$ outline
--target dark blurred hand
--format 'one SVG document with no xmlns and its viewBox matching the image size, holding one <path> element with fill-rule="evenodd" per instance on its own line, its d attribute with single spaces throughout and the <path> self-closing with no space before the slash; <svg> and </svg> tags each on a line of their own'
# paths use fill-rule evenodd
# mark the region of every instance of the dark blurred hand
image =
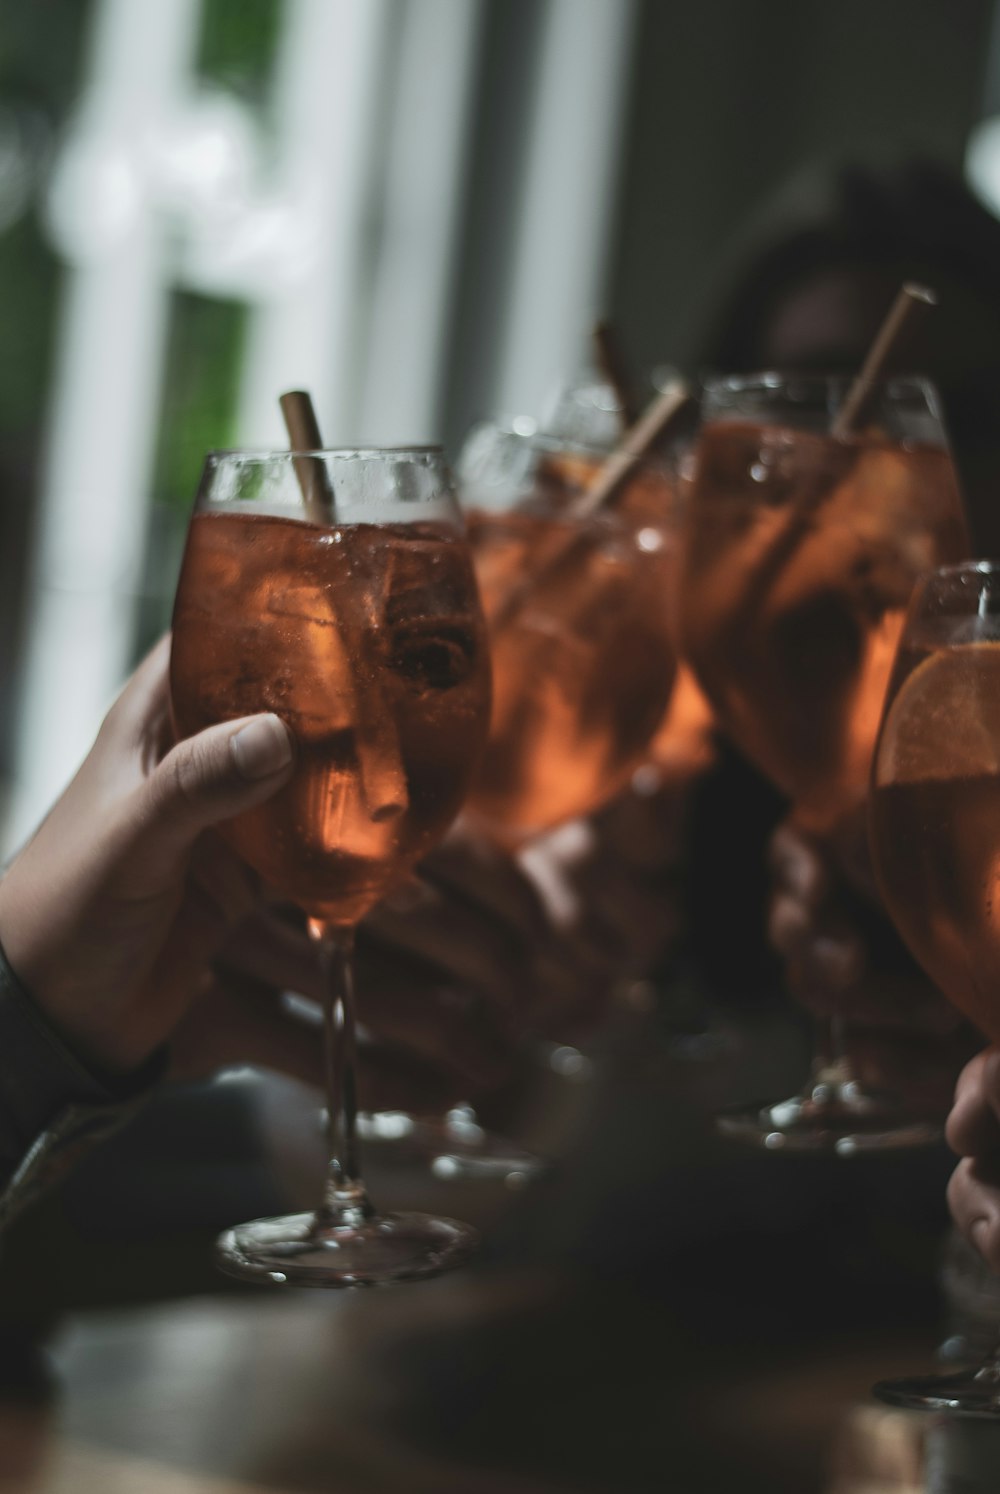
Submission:
<svg viewBox="0 0 1000 1494">
<path fill-rule="evenodd" d="M 790 993 L 819 1018 L 846 1018 L 849 1050 L 866 1082 L 906 1095 L 919 1109 L 946 1110 L 957 1072 L 981 1040 L 915 963 L 878 901 L 863 834 L 854 827 L 835 844 L 823 843 L 786 821 L 774 834 L 769 852 L 773 884 L 768 931 L 772 943 L 786 961 Z"/>
<path fill-rule="evenodd" d="M 948 1204 L 957 1227 L 994 1273 L 1000 1274 L 1000 1051 L 990 1048 L 976 1055 L 964 1068 L 957 1083 L 953 1106 L 945 1129 L 948 1143 L 961 1159 L 949 1183 Z"/>
<path fill-rule="evenodd" d="M 369 1109 L 392 1104 L 430 1114 L 459 1098 L 477 1100 L 524 1076 L 525 1043 L 539 1035 L 560 1042 L 585 1040 L 605 1015 L 619 982 L 646 971 L 676 936 L 687 782 L 657 780 L 642 792 L 630 788 L 599 814 L 540 837 L 517 857 L 502 851 L 466 821 L 461 821 L 404 886 L 388 897 L 362 922 L 357 939 L 358 1018 L 363 1025 L 361 1099 Z M 318 1002 L 321 994 L 315 957 L 296 913 L 275 909 L 242 926 L 225 950 L 229 978 L 262 983 L 259 992 L 243 990 L 237 1002 L 218 993 L 191 1017 L 206 1029 L 192 1046 L 195 1058 L 218 1046 L 223 1030 L 247 1045 L 250 1017 L 262 1024 L 255 1044 L 264 1058 L 281 1052 L 285 1069 L 316 1067 L 319 1053 L 270 1028 L 276 1018 L 274 992 L 285 986 Z"/>
<path fill-rule="evenodd" d="M 607 991 L 607 971 L 585 938 L 583 911 L 573 897 L 550 900 L 553 882 L 561 877 L 556 848 L 538 841 L 526 863 L 505 853 L 467 824 L 461 824 L 419 867 L 419 880 L 383 902 L 361 926 L 359 942 L 365 1011 L 372 1001 L 387 1017 L 393 1009 L 402 1028 L 424 1022 L 422 992 L 432 991 L 449 1013 L 450 1030 L 410 1035 L 409 1040 L 443 1041 L 474 1053 L 481 1066 L 480 1087 L 515 1077 L 527 1038 L 541 1032 L 564 1038 L 585 1028 Z"/>
<path fill-rule="evenodd" d="M 675 787 L 658 794 L 624 794 L 593 820 L 575 822 L 539 839 L 513 858 L 463 821 L 420 866 L 418 877 L 385 901 L 362 923 L 358 940 L 359 1016 L 372 1035 L 392 1052 L 412 1052 L 464 1087 L 465 1098 L 474 1098 L 523 1074 L 525 1041 L 541 1036 L 560 1042 L 585 1041 L 606 1014 L 619 982 L 645 971 L 678 933 L 677 874 L 681 844 L 682 800 Z"/>
</svg>

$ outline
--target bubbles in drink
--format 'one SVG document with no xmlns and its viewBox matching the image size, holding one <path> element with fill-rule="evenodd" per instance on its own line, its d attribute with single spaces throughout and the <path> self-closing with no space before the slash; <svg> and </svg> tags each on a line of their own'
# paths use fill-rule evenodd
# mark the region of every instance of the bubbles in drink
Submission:
<svg viewBox="0 0 1000 1494">
<path fill-rule="evenodd" d="M 682 567 L 682 645 L 722 724 L 751 759 L 794 800 L 803 820 L 821 828 L 862 800 L 882 703 L 906 605 L 916 578 L 924 569 L 964 554 L 966 541 L 953 469 L 945 450 L 929 446 L 900 446 L 875 436 L 838 441 L 821 434 L 733 421 L 706 425 L 702 433 Z"/>
<path fill-rule="evenodd" d="M 173 713 L 179 733 L 185 736 L 213 723 L 260 711 L 275 711 L 293 728 L 298 764 L 293 780 L 270 801 L 230 822 L 221 832 L 280 895 L 333 922 L 354 923 L 440 835 L 458 812 L 488 719 L 489 677 L 484 631 L 466 549 L 446 526 L 352 524 L 326 529 L 293 519 L 233 513 L 206 513 L 193 519 L 175 605 L 171 677 Z"/>
<path fill-rule="evenodd" d="M 470 808 L 513 842 L 587 812 L 612 796 L 642 759 L 665 713 L 676 666 L 666 602 L 671 577 L 665 478 L 640 476 L 623 496 L 619 511 L 582 521 L 560 516 L 558 504 L 539 502 L 509 512 L 469 514 L 469 533 L 491 633 L 494 697 L 490 736 L 470 798 Z"/>
</svg>

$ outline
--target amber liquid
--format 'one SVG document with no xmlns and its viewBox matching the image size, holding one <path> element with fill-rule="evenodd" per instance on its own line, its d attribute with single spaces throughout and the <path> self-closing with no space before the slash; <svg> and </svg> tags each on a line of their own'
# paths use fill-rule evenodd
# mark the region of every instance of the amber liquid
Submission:
<svg viewBox="0 0 1000 1494">
<path fill-rule="evenodd" d="M 468 515 L 469 534 L 491 633 L 494 689 L 490 736 L 468 804 L 498 837 L 513 844 L 595 808 L 613 795 L 642 760 L 665 711 L 676 667 L 664 596 L 671 575 L 662 496 L 658 513 L 644 487 L 637 486 L 622 511 L 581 523 L 530 509 Z M 628 515 L 631 502 L 637 504 L 637 517 Z"/>
<path fill-rule="evenodd" d="M 711 708 L 690 667 L 682 661 L 678 667 L 666 712 L 648 749 L 647 758 L 660 770 L 664 783 L 676 780 L 683 782 L 709 766 L 714 756 L 714 718 Z"/>
<path fill-rule="evenodd" d="M 863 800 L 886 686 L 910 593 L 919 573 L 968 553 L 954 471 L 945 450 L 927 445 L 902 446 L 877 437 L 837 441 L 820 434 L 741 422 L 707 424 L 701 435 L 682 565 L 680 630 L 682 647 L 723 727 L 767 776 L 793 800 L 803 823 L 822 830 Z"/>
<path fill-rule="evenodd" d="M 276 711 L 294 732 L 297 756 L 295 775 L 272 799 L 223 826 L 221 832 L 279 896 L 334 924 L 353 925 L 413 863 L 438 841 L 461 807 L 489 722 L 489 655 L 467 548 L 450 529 L 429 524 L 320 526 L 284 517 L 215 512 L 193 518 L 174 609 L 170 691 L 176 731 L 185 737 L 217 722 L 263 711 Z"/>
<path fill-rule="evenodd" d="M 920 650 L 901 657 L 893 684 L 899 690 L 888 712 L 877 752 L 869 814 L 873 856 L 880 887 L 894 921 L 921 965 L 949 998 L 995 1042 L 1000 1042 L 1000 642 L 983 642 L 939 649 L 925 655 L 935 670 L 919 679 L 914 670 L 922 660 Z M 908 691 L 901 686 L 912 672 L 914 682 Z"/>
</svg>

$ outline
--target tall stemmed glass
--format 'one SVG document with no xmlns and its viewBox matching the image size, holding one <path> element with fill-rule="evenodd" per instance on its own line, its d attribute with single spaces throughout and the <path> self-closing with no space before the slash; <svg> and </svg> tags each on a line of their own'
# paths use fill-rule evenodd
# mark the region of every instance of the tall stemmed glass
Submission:
<svg viewBox="0 0 1000 1494">
<path fill-rule="evenodd" d="M 600 473 L 608 454 L 546 437 L 491 425 L 474 431 L 459 462 L 460 490 L 490 635 L 494 688 L 490 735 L 466 805 L 470 820 L 511 855 L 544 832 L 593 811 L 616 794 L 644 759 L 670 699 L 676 661 L 667 605 L 673 573 L 675 478 L 671 465 L 655 460 L 635 465 L 613 503 L 581 516 L 576 506 Z M 508 1140 L 485 1131 L 471 1105 L 459 1104 L 438 1121 L 403 1119 L 406 1151 L 429 1155 L 436 1175 L 448 1179 L 499 1179 L 517 1185 L 539 1173 L 542 1161 Z M 535 1052 L 570 1060 L 576 1051 L 535 1039 Z M 373 1133 L 392 1134 L 379 1116 L 372 1118 Z"/>
<path fill-rule="evenodd" d="M 510 854 L 522 853 L 537 837 L 597 810 L 624 787 L 645 758 L 665 714 L 675 680 L 676 658 L 668 600 L 672 590 L 678 478 L 671 462 L 654 458 L 634 465 L 611 503 L 588 508 L 608 454 L 558 440 L 495 430 L 483 430 L 462 465 L 462 494 L 490 636 L 495 693 L 489 738 L 467 802 L 468 817 Z M 536 1050 L 557 1073 L 571 1073 L 574 1061 L 586 1069 L 587 1060 L 567 1045 L 538 1041 Z M 462 1175 L 486 1175 L 491 1165 L 487 1157 L 451 1154 L 447 1165 Z"/>
<path fill-rule="evenodd" d="M 873 766 L 869 824 L 875 871 L 887 908 L 913 955 L 949 999 L 994 1042 L 1000 1041 L 1000 925 L 997 918 L 1000 871 L 1000 562 L 972 562 L 939 570 L 923 579 L 914 593 L 893 670 Z M 875 1391 L 884 1399 L 903 1406 L 1000 1417 L 1000 1344 L 977 1370 L 881 1383 Z"/>
<path fill-rule="evenodd" d="M 461 806 L 488 727 L 490 692 L 488 648 L 473 570 L 441 453 L 429 449 L 210 454 L 196 502 L 175 603 L 171 671 L 172 708 L 180 736 L 260 710 L 277 712 L 294 733 L 297 759 L 294 777 L 272 800 L 230 822 L 220 832 L 276 893 L 305 911 L 326 972 L 325 1029 L 330 1160 L 323 1199 L 315 1213 L 251 1222 L 224 1233 L 218 1245 L 222 1269 L 248 1279 L 314 1286 L 372 1285 L 431 1275 L 460 1263 L 475 1245 L 475 1231 L 454 1220 L 415 1213 L 378 1215 L 361 1179 L 356 1143 L 352 947 L 357 921 L 441 838 Z"/>
<path fill-rule="evenodd" d="M 868 423 L 862 433 L 830 434 L 848 387 L 845 380 L 794 375 L 764 374 L 716 379 L 707 384 L 682 561 L 680 645 L 726 732 L 775 785 L 789 796 L 797 824 L 820 837 L 829 836 L 862 812 L 874 739 L 892 658 L 912 588 L 921 572 L 968 553 L 960 502 L 933 388 L 921 380 L 899 379 L 877 386 L 868 401 Z M 893 1096 L 866 1091 L 848 1058 L 837 1022 L 826 1024 L 804 1091 L 788 1099 L 732 1112 L 719 1119 L 724 1133 L 773 1148 L 854 1150 L 925 1143 L 940 1131 L 936 1121 L 909 1115 Z"/>
</svg>

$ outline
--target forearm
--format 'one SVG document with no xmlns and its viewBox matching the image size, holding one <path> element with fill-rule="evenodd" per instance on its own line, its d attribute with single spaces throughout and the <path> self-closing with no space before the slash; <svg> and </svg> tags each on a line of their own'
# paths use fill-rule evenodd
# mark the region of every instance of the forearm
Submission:
<svg viewBox="0 0 1000 1494">
<path fill-rule="evenodd" d="M 165 1068 L 165 1056 L 160 1052 L 127 1079 L 106 1079 L 85 1067 L 57 1033 L 19 981 L 0 946 L 0 1228 L 63 1175 L 82 1153 L 121 1126 L 143 1102 Z"/>
</svg>

